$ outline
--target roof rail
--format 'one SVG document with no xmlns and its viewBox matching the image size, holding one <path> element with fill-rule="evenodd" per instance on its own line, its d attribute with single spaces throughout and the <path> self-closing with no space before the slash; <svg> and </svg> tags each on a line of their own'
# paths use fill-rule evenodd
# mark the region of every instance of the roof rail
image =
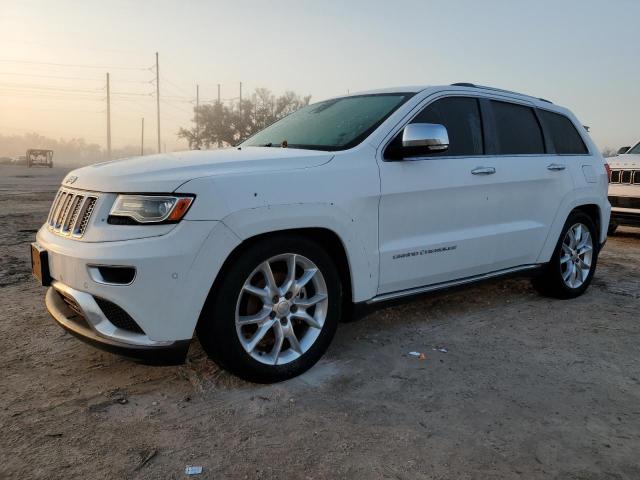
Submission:
<svg viewBox="0 0 640 480">
<path fill-rule="evenodd" d="M 542 98 L 535 97 L 517 92 L 488 86 L 478 85 L 472 83 L 464 82 L 452 83 L 451 86 L 457 86 L 475 88 L 494 91 L 499 92 L 512 94 L 525 97 L 531 98 L 535 98 L 541 101 L 552 104 L 552 102 L 546 99 Z"/>
</svg>

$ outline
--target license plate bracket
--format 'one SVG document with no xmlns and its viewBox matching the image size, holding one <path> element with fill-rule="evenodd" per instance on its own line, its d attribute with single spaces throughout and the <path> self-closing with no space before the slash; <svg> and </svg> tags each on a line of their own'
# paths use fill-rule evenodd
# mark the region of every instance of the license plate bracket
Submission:
<svg viewBox="0 0 640 480">
<path fill-rule="evenodd" d="M 42 286 L 51 286 L 51 278 L 49 270 L 48 253 L 45 249 L 35 242 L 30 245 L 31 264 L 31 268 L 33 276 L 40 281 Z"/>
</svg>

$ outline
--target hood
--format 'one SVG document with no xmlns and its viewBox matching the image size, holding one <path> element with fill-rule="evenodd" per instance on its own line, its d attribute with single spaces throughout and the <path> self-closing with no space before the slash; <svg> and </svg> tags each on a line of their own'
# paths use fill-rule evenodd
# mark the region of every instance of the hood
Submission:
<svg viewBox="0 0 640 480">
<path fill-rule="evenodd" d="M 188 151 L 128 158 L 100 163 L 74 170 L 67 175 L 63 181 L 64 186 L 100 192 L 127 193 L 170 193 L 187 181 L 202 177 L 285 170 L 309 168 L 327 163 L 334 155 L 328 152 L 286 148 L 244 147 L 216 150 Z"/>
<path fill-rule="evenodd" d="M 614 169 L 640 169 L 640 154 L 623 154 L 613 157 L 607 158 L 606 160 L 610 167 Z"/>
</svg>

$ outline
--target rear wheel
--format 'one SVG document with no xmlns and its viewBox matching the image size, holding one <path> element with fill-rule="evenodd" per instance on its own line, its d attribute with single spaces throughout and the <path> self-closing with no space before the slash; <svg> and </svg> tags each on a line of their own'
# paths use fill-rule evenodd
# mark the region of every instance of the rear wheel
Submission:
<svg viewBox="0 0 640 480">
<path fill-rule="evenodd" d="M 589 216 L 581 212 L 574 212 L 568 217 L 551 260 L 545 267 L 541 275 L 534 279 L 534 285 L 541 293 L 558 298 L 574 298 L 585 292 L 591 282 L 596 268 L 598 251 L 597 232 L 594 222 Z"/>
<path fill-rule="evenodd" d="M 222 367 L 247 380 L 263 383 L 281 381 L 300 374 L 315 364 L 327 349 L 336 330 L 342 304 L 340 279 L 336 268 L 328 254 L 316 243 L 304 237 L 291 237 L 279 236 L 266 239 L 241 253 L 223 274 L 205 308 L 204 315 L 198 327 L 199 339 L 208 355 Z"/>
</svg>

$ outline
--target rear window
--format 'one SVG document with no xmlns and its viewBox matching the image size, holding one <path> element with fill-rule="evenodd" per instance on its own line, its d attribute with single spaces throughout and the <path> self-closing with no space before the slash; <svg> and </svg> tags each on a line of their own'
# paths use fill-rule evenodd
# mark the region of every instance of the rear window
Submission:
<svg viewBox="0 0 640 480">
<path fill-rule="evenodd" d="M 543 137 L 537 118 L 532 108 L 516 104 L 492 100 L 491 101 L 495 123 L 498 154 L 506 155 L 529 154 L 538 154 L 545 153 Z"/>
<path fill-rule="evenodd" d="M 545 126 L 547 131 L 551 138 L 557 154 L 587 154 L 588 150 L 574 125 L 566 116 L 548 111 L 544 110 L 539 110 L 540 117 Z"/>
</svg>

